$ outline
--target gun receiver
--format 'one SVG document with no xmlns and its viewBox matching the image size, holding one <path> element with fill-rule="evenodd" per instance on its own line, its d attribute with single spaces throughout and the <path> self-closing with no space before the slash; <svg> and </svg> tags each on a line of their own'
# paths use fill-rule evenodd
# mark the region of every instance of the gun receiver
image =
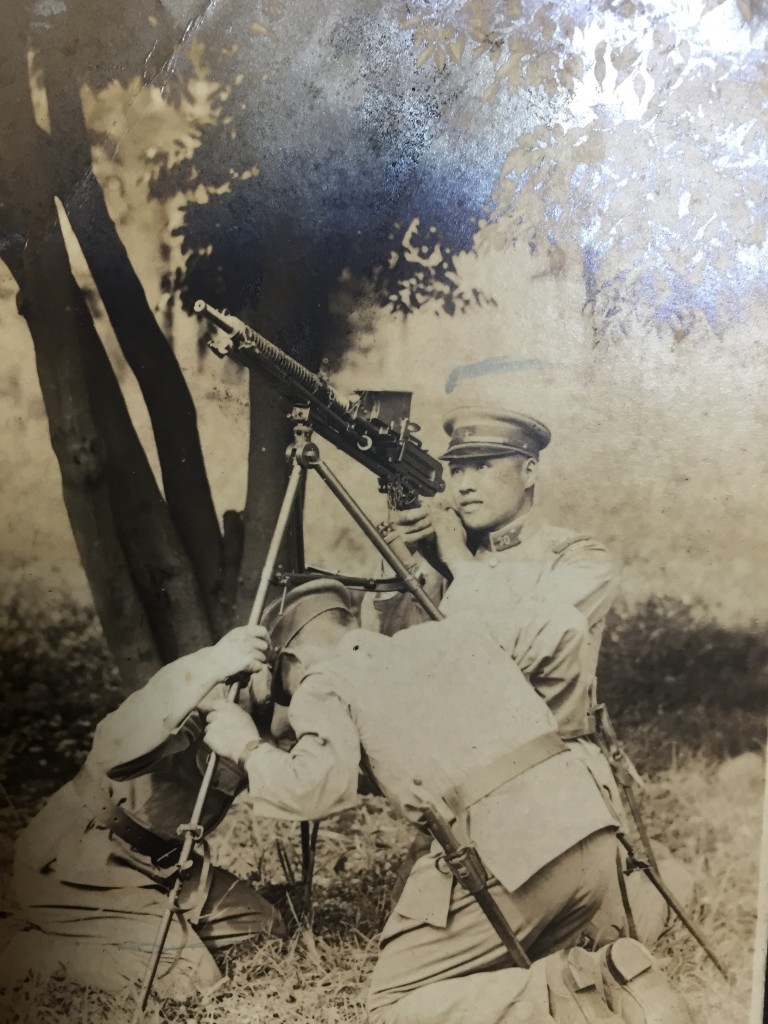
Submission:
<svg viewBox="0 0 768 1024">
<path fill-rule="evenodd" d="M 197 299 L 193 308 L 227 336 L 225 343 L 209 341 L 210 349 L 221 357 L 228 356 L 245 366 L 263 368 L 286 388 L 292 397 L 310 406 L 314 431 L 378 475 L 380 490 L 388 495 L 392 508 L 406 508 L 414 504 L 419 496 L 430 497 L 443 490 L 442 467 L 413 435 L 419 427 L 410 420 L 411 392 L 356 391 L 349 397 L 338 396 L 323 377 L 310 371 L 237 317 Z"/>
</svg>

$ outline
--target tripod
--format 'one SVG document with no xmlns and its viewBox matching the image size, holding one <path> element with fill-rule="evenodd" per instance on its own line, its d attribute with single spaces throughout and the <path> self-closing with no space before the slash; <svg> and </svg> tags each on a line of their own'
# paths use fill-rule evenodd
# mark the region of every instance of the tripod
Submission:
<svg viewBox="0 0 768 1024">
<path fill-rule="evenodd" d="M 283 531 L 308 470 L 314 470 L 400 580 L 403 586 L 433 620 L 443 619 L 443 615 L 425 591 L 422 581 L 405 562 L 395 549 L 395 538 L 385 539 L 386 529 L 377 528 L 321 457 L 318 447 L 314 442 L 309 408 L 299 405 L 293 407 L 290 417 L 294 424 L 294 442 L 288 452 L 292 467 L 273 537 L 273 544 L 283 522 Z M 274 562 L 268 567 L 272 546 L 271 544 L 261 581 L 268 571 L 270 575 L 274 569 Z M 282 538 L 281 531 L 277 546 Z"/>
<path fill-rule="evenodd" d="M 433 620 L 443 619 L 443 615 L 425 591 L 421 581 L 393 548 L 392 541 L 388 542 L 323 460 L 314 441 L 309 407 L 296 404 L 289 415 L 293 423 L 294 439 L 286 454 L 292 467 L 268 548 L 248 622 L 250 626 L 260 622 L 274 577 L 278 556 L 296 501 L 309 470 L 314 470 L 365 534 L 401 582 L 402 588 L 408 591 Z M 194 844 L 203 838 L 201 818 L 218 760 L 217 754 L 210 752 L 189 822 L 178 827 L 178 832 L 183 839 L 174 882 L 168 894 L 166 907 L 158 928 L 138 998 L 133 1020 L 138 1021 L 146 1006 L 174 915 L 181 912 L 178 902 L 182 886 L 192 865 L 191 855 Z M 305 873 L 310 873 L 314 854 L 314 840 L 317 830 L 302 822 L 302 848 Z M 227 680 L 226 701 L 235 702 L 242 686 L 247 683 L 247 676 L 234 676 Z M 280 578 L 287 583 L 292 574 L 285 574 Z"/>
</svg>

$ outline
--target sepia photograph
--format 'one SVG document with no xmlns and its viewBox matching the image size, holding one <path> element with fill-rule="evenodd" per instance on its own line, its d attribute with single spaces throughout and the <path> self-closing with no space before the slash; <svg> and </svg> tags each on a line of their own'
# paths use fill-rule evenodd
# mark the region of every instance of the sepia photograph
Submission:
<svg viewBox="0 0 768 1024">
<path fill-rule="evenodd" d="M 762 1024 L 768 942 L 765 733 L 768 722 L 768 342 L 768 5 L 761 0 L 314 0 L 11 0 L 0 16 L 0 1004 L 10 1024 Z"/>
</svg>

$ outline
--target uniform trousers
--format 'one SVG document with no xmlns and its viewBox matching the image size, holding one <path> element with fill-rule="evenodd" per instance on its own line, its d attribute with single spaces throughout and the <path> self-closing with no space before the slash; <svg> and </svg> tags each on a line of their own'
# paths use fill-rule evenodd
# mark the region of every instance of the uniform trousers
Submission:
<svg viewBox="0 0 768 1024">
<path fill-rule="evenodd" d="M 5 984 L 13 984 L 31 972 L 42 978 L 62 975 L 79 984 L 118 994 L 136 986 L 144 976 L 157 929 L 167 905 L 167 882 L 121 865 L 118 884 L 113 886 L 81 884 L 60 878 L 56 874 L 27 870 L 17 862 L 14 886 L 22 901 L 24 919 L 34 927 L 15 934 L 5 951 L 0 977 Z M 249 884 L 221 868 L 207 866 L 202 858 L 196 858 L 190 876 L 183 884 L 179 902 L 182 912 L 173 917 L 153 989 L 160 997 L 182 1000 L 216 983 L 223 976 L 211 954 L 261 934 L 285 935 L 285 928 L 278 911 Z"/>
<path fill-rule="evenodd" d="M 454 883 L 446 926 L 410 919 L 395 908 L 382 934 L 380 956 L 372 976 L 368 1004 L 371 1024 L 521 1024 L 525 1021 L 538 1024 L 550 1020 L 546 978 L 542 963 L 536 963 L 528 970 L 510 966 L 505 949 L 474 898 Z M 532 876 L 525 884 L 510 893 L 494 879 L 489 888 L 531 960 L 538 961 L 552 953 L 587 940 L 596 948 L 626 933 L 626 923 L 616 872 L 616 839 L 613 830 L 607 828 L 584 839 Z M 409 885 L 423 875 L 425 888 L 429 888 L 429 873 L 438 870 L 434 855 L 421 857 L 414 865 Z M 600 930 L 593 924 L 600 908 Z"/>
</svg>

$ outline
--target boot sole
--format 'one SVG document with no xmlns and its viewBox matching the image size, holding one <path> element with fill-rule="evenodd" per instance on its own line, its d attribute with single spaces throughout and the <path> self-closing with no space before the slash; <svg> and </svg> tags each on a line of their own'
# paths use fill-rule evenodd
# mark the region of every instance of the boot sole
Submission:
<svg viewBox="0 0 768 1024">
<path fill-rule="evenodd" d="M 625 1024 L 692 1024 L 689 1008 L 681 995 L 677 993 L 656 966 L 650 953 L 636 940 L 623 938 L 615 941 L 608 949 L 605 962 L 613 983 L 609 988 L 609 1001 L 616 1006 Z M 618 985 L 619 992 L 610 990 Z"/>
</svg>

